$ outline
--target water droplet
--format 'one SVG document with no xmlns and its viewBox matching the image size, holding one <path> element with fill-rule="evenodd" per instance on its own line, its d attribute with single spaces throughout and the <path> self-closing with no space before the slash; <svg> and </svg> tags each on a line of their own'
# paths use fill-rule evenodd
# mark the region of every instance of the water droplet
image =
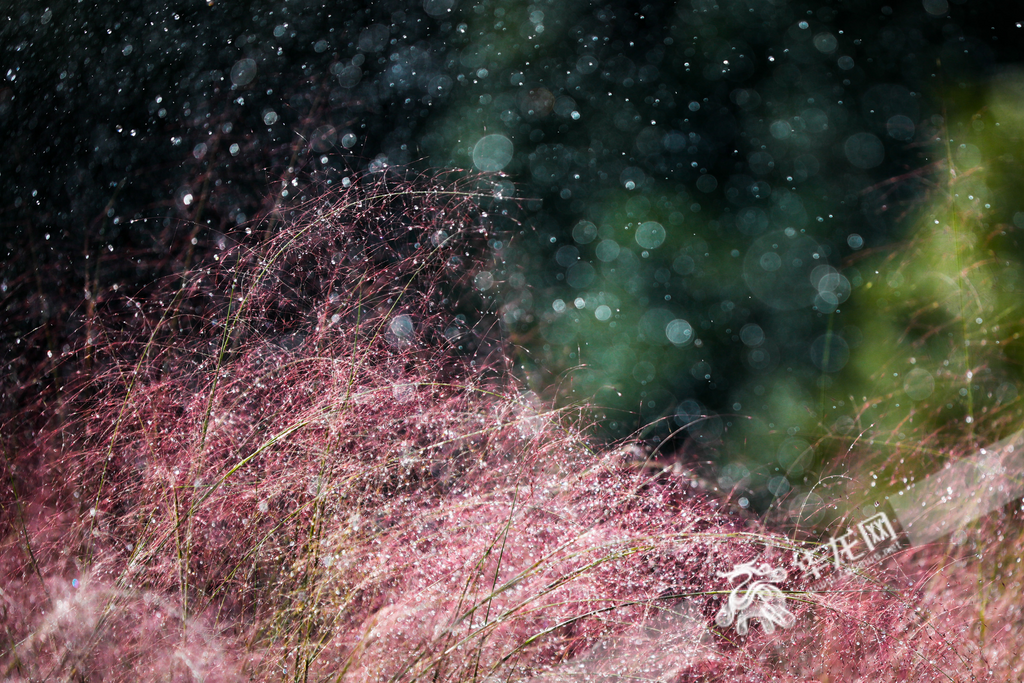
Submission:
<svg viewBox="0 0 1024 683">
<path fill-rule="evenodd" d="M 232 68 L 230 74 L 231 81 L 234 85 L 239 87 L 247 85 L 255 79 L 257 72 L 257 66 L 255 61 L 250 58 L 244 58 L 235 63 Z"/>
</svg>

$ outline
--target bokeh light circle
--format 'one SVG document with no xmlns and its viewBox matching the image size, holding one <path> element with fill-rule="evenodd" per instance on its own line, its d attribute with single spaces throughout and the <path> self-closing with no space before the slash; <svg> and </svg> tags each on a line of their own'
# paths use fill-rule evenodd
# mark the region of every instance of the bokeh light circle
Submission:
<svg viewBox="0 0 1024 683">
<path fill-rule="evenodd" d="M 760 300 L 778 310 L 793 310 L 811 305 L 819 291 L 811 284 L 811 272 L 825 261 L 824 253 L 820 245 L 808 236 L 793 232 L 792 237 L 785 231 L 774 231 L 756 240 L 748 250 L 743 262 L 743 277 L 752 294 Z"/>
<path fill-rule="evenodd" d="M 475 144 L 473 151 L 473 162 L 477 169 L 484 172 L 495 172 L 503 170 L 513 158 L 513 143 L 506 136 L 499 134 L 491 134 L 483 137 Z"/>
</svg>

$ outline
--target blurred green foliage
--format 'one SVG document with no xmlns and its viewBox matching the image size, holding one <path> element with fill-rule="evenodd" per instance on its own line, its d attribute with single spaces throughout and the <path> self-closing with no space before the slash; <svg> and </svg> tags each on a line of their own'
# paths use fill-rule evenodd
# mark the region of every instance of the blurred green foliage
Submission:
<svg viewBox="0 0 1024 683">
<path fill-rule="evenodd" d="M 915 458 L 906 468 L 925 474 L 946 459 L 983 446 L 1020 429 L 1022 403 L 1018 394 L 1024 372 L 1021 336 L 1024 332 L 1024 280 L 1022 238 L 1024 215 L 1022 162 L 1024 158 L 1024 73 L 1009 71 L 991 79 L 981 107 L 971 111 L 950 96 L 950 121 L 934 144 L 934 164 L 928 171 L 932 186 L 927 202 L 905 218 L 905 239 L 850 265 L 862 274 L 865 284 L 857 291 L 852 314 L 864 337 L 846 369 L 821 393 L 826 407 L 824 425 L 838 444 L 860 436 L 868 447 L 859 447 L 864 462 L 892 464 L 893 454 Z"/>
<path fill-rule="evenodd" d="M 714 463 L 719 485 L 755 509 L 799 497 L 829 472 L 847 472 L 851 463 L 897 462 L 911 443 L 923 454 L 999 436 L 1020 386 L 1010 337 L 1018 311 L 1012 284 L 1018 275 L 1016 161 L 1007 157 L 1021 128 L 1015 75 L 986 81 L 992 50 L 958 32 L 967 15 L 956 9 L 945 27 L 919 5 L 875 15 L 856 3 L 825 6 L 692 2 L 657 8 L 494 1 L 474 5 L 451 36 L 462 72 L 448 108 L 430 121 L 422 146 L 438 164 L 461 164 L 509 174 L 492 182 L 496 196 L 518 196 L 524 229 L 499 246 L 486 291 L 518 352 L 515 367 L 532 389 L 593 406 L 604 436 L 638 433 L 664 455 Z"/>
</svg>

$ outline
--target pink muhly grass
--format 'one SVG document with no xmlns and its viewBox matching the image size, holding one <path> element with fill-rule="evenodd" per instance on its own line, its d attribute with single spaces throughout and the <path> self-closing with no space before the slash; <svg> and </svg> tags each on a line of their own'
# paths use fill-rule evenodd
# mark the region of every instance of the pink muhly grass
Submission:
<svg viewBox="0 0 1024 683">
<path fill-rule="evenodd" d="M 48 423 L 45 406 L 31 428 L 18 429 L 19 414 L 5 417 L 10 489 L 4 493 L 2 563 L 3 676 L 10 680 L 333 680 L 378 681 L 592 680 L 641 676 L 652 680 L 924 680 L 987 675 L 995 664 L 972 644 L 977 620 L 954 607 L 966 591 L 880 571 L 842 577 L 826 591 L 789 601 L 798 625 L 769 635 L 756 626 L 744 640 L 713 623 L 727 586 L 717 574 L 744 560 L 780 563 L 792 542 L 721 508 L 683 468 L 637 468 L 628 448 L 593 449 L 569 410 L 546 410 L 516 387 L 503 365 L 506 354 L 492 326 L 459 327 L 454 313 L 476 305 L 469 279 L 484 254 L 490 221 L 471 185 L 437 179 L 413 182 L 365 181 L 305 205 L 256 246 L 236 242 L 204 264 L 108 306 L 104 335 L 69 362 L 81 362 L 88 350 L 91 369 L 72 381 Z"/>
</svg>

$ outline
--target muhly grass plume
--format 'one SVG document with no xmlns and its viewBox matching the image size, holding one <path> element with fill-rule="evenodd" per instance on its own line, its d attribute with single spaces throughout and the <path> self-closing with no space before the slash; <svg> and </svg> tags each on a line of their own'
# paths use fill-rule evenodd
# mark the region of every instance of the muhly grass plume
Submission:
<svg viewBox="0 0 1024 683">
<path fill-rule="evenodd" d="M 824 592 L 802 593 L 797 577 L 790 576 L 795 627 L 767 635 L 757 624 L 744 639 L 713 621 L 728 587 L 718 575 L 740 561 L 782 563 L 791 541 L 723 508 L 682 464 L 636 467 L 648 454 L 640 443 L 596 450 L 586 439 L 577 413 L 546 409 L 506 374 L 497 333 L 456 316 L 474 301 L 469 279 L 487 244 L 488 216 L 472 186 L 438 179 L 413 182 L 363 181 L 306 205 L 257 245 L 229 244 L 206 264 L 108 305 L 103 334 L 86 339 L 66 363 L 79 364 L 59 399 L 4 417 L 9 487 L 4 493 L 0 619 L 4 627 L 3 677 L 8 680 L 349 680 L 353 681 L 658 680 L 956 680 L 1004 678 L 1020 667 L 1012 653 L 1014 600 L 992 601 L 983 619 L 970 597 L 995 590 L 962 557 L 956 572 L 933 572 L 925 561 L 843 575 Z"/>
</svg>

